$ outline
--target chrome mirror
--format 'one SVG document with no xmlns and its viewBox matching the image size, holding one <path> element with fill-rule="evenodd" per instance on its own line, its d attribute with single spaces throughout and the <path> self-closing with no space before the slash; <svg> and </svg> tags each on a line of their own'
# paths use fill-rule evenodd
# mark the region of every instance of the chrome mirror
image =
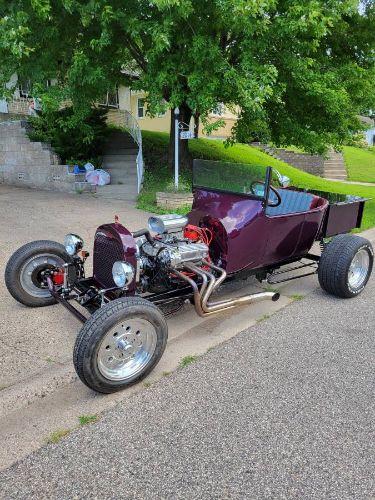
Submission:
<svg viewBox="0 0 375 500">
<path fill-rule="evenodd" d="M 281 174 L 280 172 L 275 169 L 273 169 L 273 171 L 276 175 L 280 184 L 281 187 L 284 188 L 288 187 L 290 184 L 290 178 L 286 176 Z"/>
</svg>

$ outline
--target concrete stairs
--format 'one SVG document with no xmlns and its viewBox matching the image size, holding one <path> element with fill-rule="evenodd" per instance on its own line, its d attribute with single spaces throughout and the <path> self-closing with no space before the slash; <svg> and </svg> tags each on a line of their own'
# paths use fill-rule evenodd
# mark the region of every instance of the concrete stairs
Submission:
<svg viewBox="0 0 375 500">
<path fill-rule="evenodd" d="M 98 186 L 97 191 L 97 196 L 108 199 L 112 199 L 128 201 L 136 201 L 137 195 L 137 165 L 136 161 L 138 152 L 138 146 L 130 135 L 124 132 L 116 131 L 109 138 L 103 157 L 103 161 L 102 168 L 110 173 L 111 179 L 111 184 L 104 186 Z"/>
<path fill-rule="evenodd" d="M 334 151 L 330 151 L 328 158 L 324 162 L 324 177 L 330 179 L 344 181 L 342 180 L 347 180 L 347 172 L 345 166 L 344 159 L 342 154 Z"/>
</svg>

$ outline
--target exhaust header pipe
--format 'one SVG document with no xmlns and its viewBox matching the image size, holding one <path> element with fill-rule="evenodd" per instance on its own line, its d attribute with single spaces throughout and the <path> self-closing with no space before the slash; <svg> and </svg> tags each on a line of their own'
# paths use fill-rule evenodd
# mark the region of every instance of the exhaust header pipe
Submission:
<svg viewBox="0 0 375 500">
<path fill-rule="evenodd" d="M 212 294 L 221 284 L 225 280 L 227 273 L 223 269 L 203 260 L 203 264 L 220 273 L 219 279 L 211 273 L 190 263 L 185 263 L 185 268 L 189 271 L 193 272 L 202 278 L 202 284 L 200 289 L 194 280 L 177 270 L 173 270 L 180 278 L 188 282 L 193 289 L 194 303 L 197 314 L 202 317 L 234 308 L 241 305 L 249 304 L 267 300 L 277 301 L 280 297 L 280 293 L 270 292 L 261 292 L 242 296 L 232 299 L 222 300 L 214 302 L 209 301 Z"/>
</svg>

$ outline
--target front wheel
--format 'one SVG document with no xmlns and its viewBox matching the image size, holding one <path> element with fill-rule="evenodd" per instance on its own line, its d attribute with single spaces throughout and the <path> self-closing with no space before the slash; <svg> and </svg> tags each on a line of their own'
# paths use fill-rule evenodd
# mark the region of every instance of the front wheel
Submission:
<svg viewBox="0 0 375 500">
<path fill-rule="evenodd" d="M 128 297 L 115 300 L 107 304 L 94 313 L 82 328 L 77 337 L 74 350 L 73 360 L 76 371 L 82 382 L 90 388 L 100 393 L 111 393 L 116 392 L 138 381 L 144 377 L 153 369 L 160 359 L 166 347 L 168 332 L 167 324 L 163 314 L 157 307 L 147 300 L 136 297 Z"/>
<path fill-rule="evenodd" d="M 374 252 L 371 244 L 367 239 L 354 235 L 338 235 L 324 249 L 319 263 L 318 272 L 319 283 L 324 290 L 333 295 L 343 298 L 351 298 L 356 296 L 362 292 L 366 285 L 370 277 L 373 268 Z"/>
<path fill-rule="evenodd" d="M 7 264 L 5 272 L 5 283 L 10 294 L 19 302 L 24 305 L 31 307 L 35 307 L 48 306 L 57 302 L 51 295 L 47 287 L 43 278 L 43 272 L 50 269 L 61 269 L 65 263 L 70 263 L 71 259 L 62 244 L 53 241 L 45 240 L 40 240 L 29 243 L 21 247 L 12 255 Z"/>
</svg>

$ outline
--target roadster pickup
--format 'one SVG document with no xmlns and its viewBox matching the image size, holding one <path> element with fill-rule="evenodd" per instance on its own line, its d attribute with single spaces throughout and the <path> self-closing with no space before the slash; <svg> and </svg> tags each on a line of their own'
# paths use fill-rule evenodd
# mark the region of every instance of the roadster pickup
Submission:
<svg viewBox="0 0 375 500">
<path fill-rule="evenodd" d="M 212 315 L 240 306 L 250 305 L 259 301 L 279 299 L 279 293 L 266 291 L 224 300 L 215 299 L 215 292 L 229 280 L 250 275 L 261 281 L 276 283 L 316 273 L 321 286 L 327 293 L 343 298 L 355 297 L 364 289 L 373 269 L 373 250 L 370 242 L 359 236 L 347 233 L 361 225 L 365 200 L 358 197 L 316 192 L 288 187 L 288 180 L 270 167 L 249 169 L 246 165 L 196 160 L 193 169 L 194 204 L 188 216 L 170 214 L 150 217 L 147 228 L 132 232 L 122 225 L 117 217 L 114 222 L 100 226 L 96 231 L 93 252 L 93 275 L 85 276 L 85 262 L 89 256 L 81 237 L 68 233 L 63 244 L 48 240 L 31 242 L 16 251 L 6 265 L 5 280 L 10 294 L 19 302 L 30 307 L 47 306 L 58 302 L 76 316 L 83 324 L 76 340 L 73 359 L 76 372 L 84 384 L 96 391 L 104 393 L 115 392 L 145 377 L 159 361 L 166 346 L 168 331 L 165 317 L 187 301 L 191 302 L 200 316 Z M 311 251 L 317 241 L 318 251 Z"/>
</svg>

